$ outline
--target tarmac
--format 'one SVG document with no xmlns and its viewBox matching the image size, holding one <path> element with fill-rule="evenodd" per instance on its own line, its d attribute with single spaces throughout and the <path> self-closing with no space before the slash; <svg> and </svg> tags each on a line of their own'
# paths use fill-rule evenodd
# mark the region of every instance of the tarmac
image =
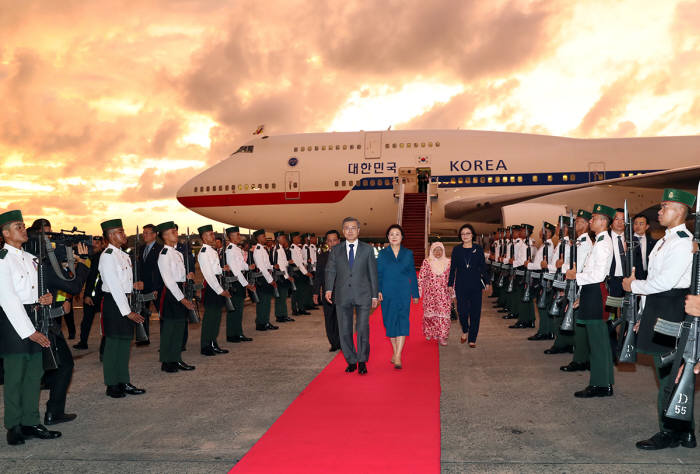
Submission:
<svg viewBox="0 0 700 474">
<path fill-rule="evenodd" d="M 79 414 L 76 421 L 52 426 L 64 435 L 53 441 L 28 440 L 24 446 L 13 447 L 0 440 L 0 470 L 4 473 L 48 472 L 94 473 L 131 472 L 205 473 L 228 472 L 337 353 L 329 353 L 321 310 L 281 325 L 280 331 L 254 331 L 254 306 L 246 304 L 243 331 L 255 341 L 233 345 L 220 336 L 219 344 L 231 353 L 208 358 L 199 353 L 199 325 L 190 325 L 188 348 L 182 359 L 197 366 L 195 372 L 161 373 L 158 358 L 158 321 L 151 321 L 152 345 L 131 348 L 131 383 L 147 389 L 147 394 L 119 399 L 106 398 L 98 356 L 99 327 L 93 327 L 86 351 L 73 350 L 76 365 L 66 411 Z M 440 348 L 442 449 L 440 466 L 443 473 L 476 472 L 699 472 L 700 449 L 675 448 L 658 452 L 637 451 L 633 443 L 656 433 L 656 384 L 650 361 L 641 356 L 637 366 L 617 366 L 614 397 L 583 400 L 573 398 L 573 393 L 588 385 L 588 372 L 564 373 L 558 367 L 571 361 L 571 354 L 543 355 L 551 341 L 535 342 L 526 340 L 535 330 L 513 330 L 485 303 L 477 349 L 459 344 L 460 326 L 453 322 L 449 345 Z M 48 393 L 44 391 L 41 398 L 42 417 Z M 420 328 L 412 328 L 412 337 L 421 337 Z M 82 313 L 76 309 L 77 325 Z M 371 377 L 372 359 L 368 365 Z"/>
</svg>

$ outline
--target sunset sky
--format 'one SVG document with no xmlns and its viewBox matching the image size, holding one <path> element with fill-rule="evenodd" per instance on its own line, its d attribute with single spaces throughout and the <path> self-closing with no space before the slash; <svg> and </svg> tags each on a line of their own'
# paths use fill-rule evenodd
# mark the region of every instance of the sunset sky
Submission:
<svg viewBox="0 0 700 474">
<path fill-rule="evenodd" d="M 233 152 L 262 123 L 267 134 L 413 128 L 456 128 L 527 132 L 579 137 L 603 137 L 697 134 L 700 123 L 700 1 L 644 0 L 557 2 L 438 0 L 326 1 L 120 0 L 0 0 L 0 210 L 22 208 L 26 220 L 47 216 L 57 228 L 75 225 L 96 233 L 102 220 L 122 216 L 127 227 L 175 219 L 183 229 L 209 222 L 179 205 L 173 196 L 184 181 Z"/>
</svg>

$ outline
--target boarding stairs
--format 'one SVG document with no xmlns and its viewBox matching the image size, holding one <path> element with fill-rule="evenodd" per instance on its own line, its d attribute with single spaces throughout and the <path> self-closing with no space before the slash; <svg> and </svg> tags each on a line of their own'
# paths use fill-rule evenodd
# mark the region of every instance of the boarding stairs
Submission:
<svg viewBox="0 0 700 474">
<path fill-rule="evenodd" d="M 428 237 L 430 226 L 430 202 L 428 193 L 405 193 L 402 186 L 399 198 L 399 211 L 397 221 L 402 227 L 405 235 L 402 245 L 407 248 L 413 251 L 415 268 L 419 269 L 425 257 L 428 243 Z"/>
</svg>

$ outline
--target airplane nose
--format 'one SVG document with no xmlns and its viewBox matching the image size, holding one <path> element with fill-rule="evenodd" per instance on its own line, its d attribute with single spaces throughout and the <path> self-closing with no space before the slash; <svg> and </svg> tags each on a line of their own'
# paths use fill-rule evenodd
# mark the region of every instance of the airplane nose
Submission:
<svg viewBox="0 0 700 474">
<path fill-rule="evenodd" d="M 183 184 L 176 192 L 176 197 L 179 202 L 184 205 L 183 198 L 185 196 L 192 195 L 194 188 L 194 183 L 195 178 L 191 178 Z"/>
</svg>

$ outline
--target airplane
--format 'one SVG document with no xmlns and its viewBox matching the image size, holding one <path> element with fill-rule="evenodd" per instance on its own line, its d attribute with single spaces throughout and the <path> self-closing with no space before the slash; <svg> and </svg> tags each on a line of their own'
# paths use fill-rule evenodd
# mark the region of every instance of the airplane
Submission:
<svg viewBox="0 0 700 474">
<path fill-rule="evenodd" d="M 207 218 L 247 228 L 302 230 L 320 233 L 339 227 L 344 216 L 359 218 L 363 237 L 383 236 L 388 225 L 397 221 L 402 193 L 416 192 L 417 172 L 428 171 L 430 178 L 430 233 L 442 236 L 454 236 L 461 223 L 470 222 L 483 232 L 514 223 L 541 223 L 543 219 L 552 220 L 567 210 L 589 209 L 597 202 L 620 208 L 626 198 L 631 214 L 645 213 L 654 222 L 662 188 L 671 186 L 693 192 L 700 177 L 700 136 L 582 139 L 520 133 L 465 130 L 389 130 L 379 131 L 312 133 L 273 136 L 258 135 L 242 145 L 230 156 L 186 182 L 177 192 L 177 199 L 182 205 Z"/>
</svg>

